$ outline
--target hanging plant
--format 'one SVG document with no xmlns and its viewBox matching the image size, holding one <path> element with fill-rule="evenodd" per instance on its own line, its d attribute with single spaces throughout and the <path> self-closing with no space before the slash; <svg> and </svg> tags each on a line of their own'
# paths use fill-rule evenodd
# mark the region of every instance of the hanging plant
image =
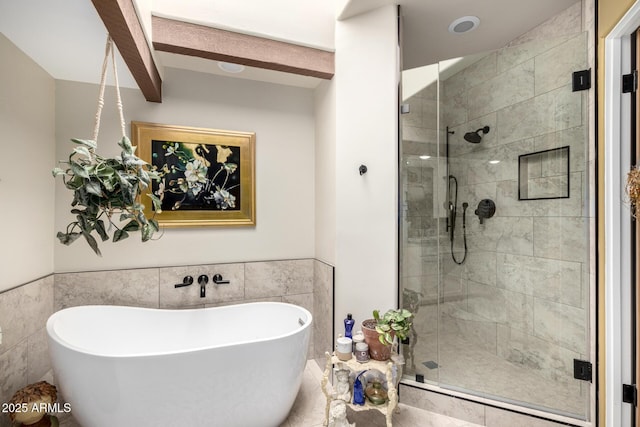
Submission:
<svg viewBox="0 0 640 427">
<path fill-rule="evenodd" d="M 633 217 L 637 218 L 637 210 L 640 203 L 640 166 L 635 166 L 627 173 L 627 180 L 625 189 L 630 202 L 631 213 Z"/>
<path fill-rule="evenodd" d="M 54 177 L 61 176 L 65 186 L 73 192 L 73 196 L 71 213 L 75 215 L 75 221 L 70 222 L 64 232 L 58 232 L 57 237 L 62 244 L 69 245 L 82 236 L 97 255 L 102 256 L 93 232 L 103 241 L 108 240 L 111 233 L 113 242 L 126 239 L 131 231 L 140 231 L 143 243 L 150 240 L 155 232 L 159 231 L 159 223 L 153 218 L 147 218 L 144 213 L 144 207 L 140 199 L 142 192 L 149 186 L 152 179 L 158 179 L 157 173 L 151 170 L 149 164 L 135 155 L 135 150 L 125 133 L 125 126 L 112 46 L 112 41 L 109 36 L 106 49 L 93 137 L 91 140 L 75 139 L 70 140 L 76 144 L 67 161 L 61 161 L 65 168 L 55 167 L 52 172 Z M 123 136 L 118 144 L 122 149 L 120 157 L 105 158 L 96 154 L 97 142 L 106 78 L 106 67 L 110 55 L 112 60 L 120 121 Z M 154 207 L 154 214 L 160 211 L 160 200 L 156 195 L 149 194 Z"/>
</svg>

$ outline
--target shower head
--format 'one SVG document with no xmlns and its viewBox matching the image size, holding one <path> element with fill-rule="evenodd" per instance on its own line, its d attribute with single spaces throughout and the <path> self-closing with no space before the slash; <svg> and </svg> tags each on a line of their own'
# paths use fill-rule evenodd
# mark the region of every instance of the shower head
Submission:
<svg viewBox="0 0 640 427">
<path fill-rule="evenodd" d="M 490 130 L 490 126 L 483 126 L 485 127 L 479 129 L 474 132 L 468 132 L 464 135 L 464 139 L 469 142 L 474 143 L 480 143 L 482 139 L 482 136 L 478 133 L 482 131 L 483 134 L 487 134 Z"/>
</svg>

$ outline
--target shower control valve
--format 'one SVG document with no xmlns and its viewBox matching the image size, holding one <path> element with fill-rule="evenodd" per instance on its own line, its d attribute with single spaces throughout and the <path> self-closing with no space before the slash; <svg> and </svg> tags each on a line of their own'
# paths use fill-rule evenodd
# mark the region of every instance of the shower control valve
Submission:
<svg viewBox="0 0 640 427">
<path fill-rule="evenodd" d="M 479 202 L 477 209 L 476 208 L 475 213 L 479 218 L 480 224 L 484 224 L 484 219 L 487 219 L 493 217 L 496 211 L 496 206 L 493 200 L 489 199 L 484 199 Z"/>
</svg>

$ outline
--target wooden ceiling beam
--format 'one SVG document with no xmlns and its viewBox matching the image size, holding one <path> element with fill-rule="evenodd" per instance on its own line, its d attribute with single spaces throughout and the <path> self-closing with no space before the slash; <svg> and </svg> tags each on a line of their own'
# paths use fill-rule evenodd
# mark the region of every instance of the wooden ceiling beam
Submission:
<svg viewBox="0 0 640 427">
<path fill-rule="evenodd" d="M 261 68 L 320 78 L 330 80 L 335 73 L 334 53 L 327 51 L 245 34 L 159 17 L 153 16 L 152 21 L 153 46 L 156 51 L 162 51 Z"/>
<path fill-rule="evenodd" d="M 155 63 L 141 24 L 138 17 L 132 0 L 91 0 L 110 35 L 147 101 L 162 102 L 162 81 Z"/>
</svg>

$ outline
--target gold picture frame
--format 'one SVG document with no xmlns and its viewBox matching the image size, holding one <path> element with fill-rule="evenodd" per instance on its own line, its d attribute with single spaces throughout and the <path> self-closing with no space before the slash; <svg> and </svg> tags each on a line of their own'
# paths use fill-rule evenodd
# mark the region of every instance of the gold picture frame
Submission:
<svg viewBox="0 0 640 427">
<path fill-rule="evenodd" d="M 145 206 L 145 215 L 154 216 L 153 204 L 147 195 L 150 191 L 161 199 L 161 212 L 155 212 L 155 218 L 163 227 L 252 226 L 256 225 L 255 200 L 255 133 L 158 124 L 132 121 L 132 143 L 137 147 L 138 156 L 149 164 L 161 176 L 159 181 L 154 180 L 142 197 L 142 202 Z"/>
</svg>

